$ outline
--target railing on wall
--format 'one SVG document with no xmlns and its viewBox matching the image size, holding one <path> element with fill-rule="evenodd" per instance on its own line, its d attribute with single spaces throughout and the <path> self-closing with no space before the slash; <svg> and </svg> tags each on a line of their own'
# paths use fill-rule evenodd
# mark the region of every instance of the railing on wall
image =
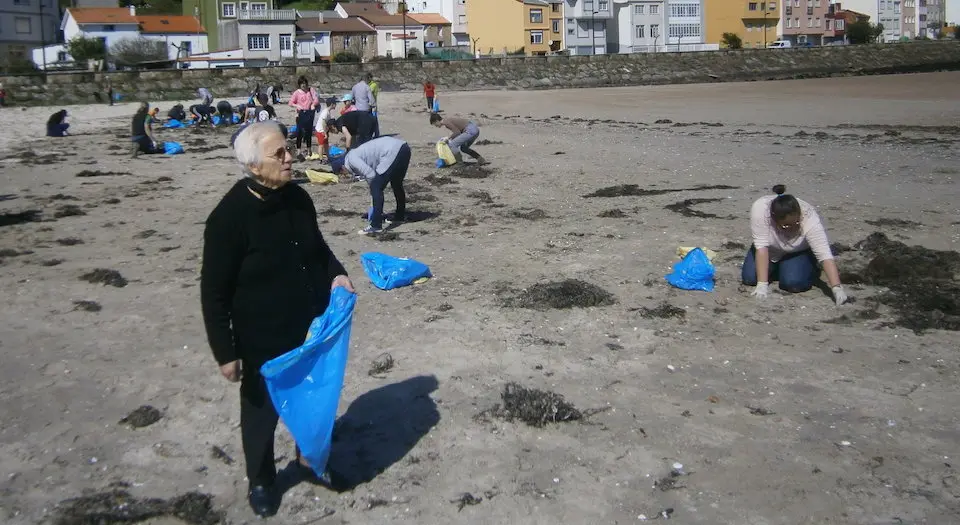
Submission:
<svg viewBox="0 0 960 525">
<path fill-rule="evenodd" d="M 293 9 L 247 9 L 238 11 L 238 20 L 278 21 L 297 21 L 297 10 Z"/>
<path fill-rule="evenodd" d="M 631 46 L 631 53 L 643 53 L 682 52 L 713 51 L 719 50 L 719 44 L 707 44 L 700 43 L 696 44 L 664 44 L 652 46 Z"/>
</svg>

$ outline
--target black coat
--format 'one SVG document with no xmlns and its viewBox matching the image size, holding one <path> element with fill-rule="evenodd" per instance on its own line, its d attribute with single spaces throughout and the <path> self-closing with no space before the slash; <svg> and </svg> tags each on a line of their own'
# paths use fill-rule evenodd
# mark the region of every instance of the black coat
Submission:
<svg viewBox="0 0 960 525">
<path fill-rule="evenodd" d="M 262 201 L 250 193 L 251 180 L 245 179 L 235 184 L 206 220 L 201 278 L 201 303 L 208 340 L 218 363 L 222 365 L 240 359 L 248 373 L 258 369 L 263 363 L 301 345 L 312 320 L 327 308 L 333 278 L 347 273 L 324 240 L 317 224 L 315 207 L 309 195 L 301 187 L 290 184 L 272 193 Z"/>
</svg>

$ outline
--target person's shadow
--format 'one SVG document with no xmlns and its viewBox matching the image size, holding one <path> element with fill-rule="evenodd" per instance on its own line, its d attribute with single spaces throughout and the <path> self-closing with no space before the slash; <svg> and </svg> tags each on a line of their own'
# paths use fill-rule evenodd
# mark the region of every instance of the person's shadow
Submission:
<svg viewBox="0 0 960 525">
<path fill-rule="evenodd" d="M 345 492 L 370 481 L 407 455 L 416 445 L 440 420 L 440 414 L 430 395 L 439 385 L 437 378 L 431 375 L 413 377 L 400 382 L 383 386 L 363 394 L 351 403 L 346 412 L 339 417 L 334 427 L 331 452 L 327 467 L 333 478 L 333 483 L 326 486 L 338 492 Z M 281 494 L 304 479 L 294 460 L 278 474 L 278 485 L 283 487 Z"/>
</svg>

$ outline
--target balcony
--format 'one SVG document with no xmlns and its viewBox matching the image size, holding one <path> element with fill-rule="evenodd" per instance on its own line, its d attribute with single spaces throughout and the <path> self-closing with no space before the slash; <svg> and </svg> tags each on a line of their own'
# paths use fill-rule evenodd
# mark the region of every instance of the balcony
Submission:
<svg viewBox="0 0 960 525">
<path fill-rule="evenodd" d="M 779 19 L 779 12 L 775 9 L 770 9 L 766 3 L 754 3 L 752 2 L 745 5 L 741 18 L 747 20 L 761 20 L 765 19 L 770 20 L 775 20 Z M 750 10 L 750 7 L 755 7 L 755 9 Z"/>
<path fill-rule="evenodd" d="M 237 19 L 241 21 L 276 21 L 295 22 L 297 19 L 297 10 L 293 9 L 285 9 L 281 10 L 275 9 L 261 9 L 251 10 L 238 10 L 237 15 Z"/>
</svg>

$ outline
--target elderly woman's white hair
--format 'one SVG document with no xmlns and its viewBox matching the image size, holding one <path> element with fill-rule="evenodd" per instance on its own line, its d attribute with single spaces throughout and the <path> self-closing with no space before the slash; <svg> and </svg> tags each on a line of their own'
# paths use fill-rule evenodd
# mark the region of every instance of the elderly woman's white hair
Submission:
<svg viewBox="0 0 960 525">
<path fill-rule="evenodd" d="M 285 138 L 285 133 L 282 126 L 277 121 L 265 121 L 250 124 L 238 134 L 234 143 L 235 156 L 244 173 L 248 177 L 252 176 L 249 166 L 259 166 L 263 161 L 264 153 L 261 146 L 266 139 L 274 134 L 279 134 Z"/>
</svg>

